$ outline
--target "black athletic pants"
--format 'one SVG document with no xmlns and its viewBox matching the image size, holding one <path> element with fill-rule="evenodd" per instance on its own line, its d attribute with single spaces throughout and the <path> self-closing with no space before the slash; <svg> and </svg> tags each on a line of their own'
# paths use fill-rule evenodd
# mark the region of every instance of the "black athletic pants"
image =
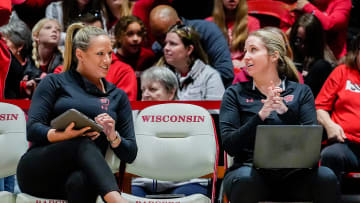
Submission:
<svg viewBox="0 0 360 203">
<path fill-rule="evenodd" d="M 244 165 L 226 174 L 223 181 L 224 186 L 224 190 L 229 200 L 236 203 L 256 203 L 260 201 L 307 201 L 311 200 L 315 203 L 334 203 L 339 201 L 340 197 L 340 193 L 335 174 L 328 167 L 321 167 L 313 169 L 283 170 L 259 170 L 249 166 Z"/>
<path fill-rule="evenodd" d="M 106 162 L 102 153 L 95 143 L 87 137 L 79 137 L 70 140 L 54 143 L 44 146 L 36 147 L 29 150 L 20 160 L 17 170 L 17 176 L 19 185 L 22 192 L 38 197 L 44 198 L 63 199 L 67 199 L 69 203 L 88 203 L 95 202 L 98 195 L 102 197 L 109 192 L 114 191 L 119 191 L 114 175 Z"/>
</svg>

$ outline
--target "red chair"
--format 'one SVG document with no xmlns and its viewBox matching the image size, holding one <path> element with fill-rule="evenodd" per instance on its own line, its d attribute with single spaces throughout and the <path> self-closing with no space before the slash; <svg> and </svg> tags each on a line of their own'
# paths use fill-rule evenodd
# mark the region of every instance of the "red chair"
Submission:
<svg viewBox="0 0 360 203">
<path fill-rule="evenodd" d="M 287 4 L 287 3 L 281 1 L 271 0 L 250 0 L 247 2 L 248 6 L 248 13 L 255 16 L 260 18 L 261 26 L 262 27 L 269 26 L 267 25 L 280 27 L 285 32 L 287 28 L 291 27 L 295 20 L 295 15 L 292 11 L 295 7 L 296 6 L 296 2 L 291 4 Z M 267 22 L 270 21 L 269 20 L 265 18 L 263 20 L 262 15 L 268 16 L 272 16 L 280 22 Z M 278 23 L 280 24 L 278 25 L 274 25 Z"/>
</svg>

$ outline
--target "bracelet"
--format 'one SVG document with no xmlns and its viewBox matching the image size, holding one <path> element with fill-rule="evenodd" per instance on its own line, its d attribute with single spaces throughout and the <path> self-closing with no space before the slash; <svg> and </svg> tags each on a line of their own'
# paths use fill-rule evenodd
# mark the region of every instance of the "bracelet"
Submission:
<svg viewBox="0 0 360 203">
<path fill-rule="evenodd" d="M 115 131 L 116 133 L 116 138 L 114 140 L 110 140 L 107 136 L 107 139 L 110 143 L 111 144 L 115 143 L 117 139 L 118 140 L 120 137 L 120 136 L 117 131 Z"/>
</svg>

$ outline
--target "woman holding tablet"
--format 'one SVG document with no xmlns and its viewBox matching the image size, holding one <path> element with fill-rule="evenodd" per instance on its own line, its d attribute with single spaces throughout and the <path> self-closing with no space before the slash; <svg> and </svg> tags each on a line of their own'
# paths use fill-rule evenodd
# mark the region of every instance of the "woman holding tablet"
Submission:
<svg viewBox="0 0 360 203">
<path fill-rule="evenodd" d="M 31 146 L 27 153 L 20 160 L 17 171 L 18 180 L 21 191 L 38 197 L 60 199 L 67 199 L 69 203 L 94 202 L 99 194 L 106 202 L 127 202 L 121 196 L 113 174 L 104 158 L 108 145 L 122 161 L 131 162 L 136 158 L 137 148 L 132 120 L 130 103 L 125 93 L 104 79 L 111 63 L 112 49 L 110 39 L 105 31 L 99 28 L 80 24 L 74 24 L 68 27 L 65 48 L 65 57 L 64 72 L 60 74 L 50 74 L 41 81 L 32 98 L 27 125 L 27 138 L 31 142 Z M 103 127 L 103 132 L 89 131 L 90 127 L 86 127 L 79 129 L 74 128 L 75 124 L 71 123 L 62 131 L 51 128 L 50 121 L 71 108 L 76 109 L 95 121 Z"/>
<path fill-rule="evenodd" d="M 257 125 L 312 125 L 317 124 L 315 107 L 313 95 L 309 87 L 298 83 L 298 76 L 297 71 L 290 58 L 286 56 L 286 48 L 285 43 L 281 35 L 269 30 L 258 30 L 251 33 L 245 43 L 245 52 L 244 61 L 246 65 L 246 70 L 251 77 L 250 81 L 241 82 L 229 87 L 225 93 L 221 105 L 219 122 L 224 149 L 228 154 L 235 157 L 233 165 L 224 177 L 224 189 L 231 202 L 254 203 L 261 201 L 307 201 L 311 200 L 315 203 L 337 203 L 338 194 L 336 176 L 329 168 L 321 167 L 310 169 L 257 169 L 252 166 Z"/>
</svg>

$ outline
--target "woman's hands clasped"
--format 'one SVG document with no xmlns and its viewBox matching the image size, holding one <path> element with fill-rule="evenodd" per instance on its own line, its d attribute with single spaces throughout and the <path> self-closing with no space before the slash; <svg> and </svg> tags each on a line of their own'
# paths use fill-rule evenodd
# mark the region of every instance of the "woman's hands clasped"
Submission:
<svg viewBox="0 0 360 203">
<path fill-rule="evenodd" d="M 267 88 L 267 92 L 266 94 L 267 98 L 262 100 L 261 100 L 264 104 L 260 111 L 259 110 L 259 115 L 262 120 L 264 120 L 269 116 L 272 111 L 276 111 L 279 114 L 285 114 L 283 113 L 287 112 L 288 108 L 284 103 L 283 101 L 283 97 L 280 96 L 280 94 L 283 90 L 283 89 L 279 87 L 275 87 L 272 81 L 271 82 L 271 86 Z"/>
</svg>

